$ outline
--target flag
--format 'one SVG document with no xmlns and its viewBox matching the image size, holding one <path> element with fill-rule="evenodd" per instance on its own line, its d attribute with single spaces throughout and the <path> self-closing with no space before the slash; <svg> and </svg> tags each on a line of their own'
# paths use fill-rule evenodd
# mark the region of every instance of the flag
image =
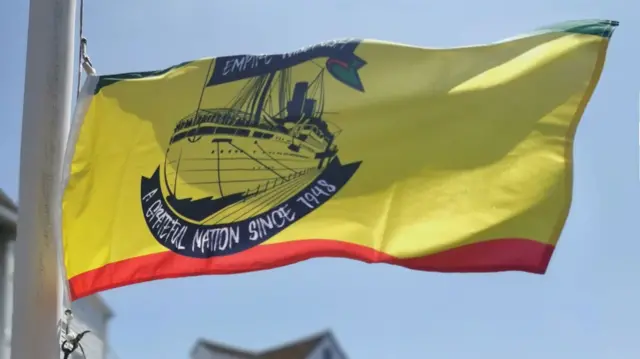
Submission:
<svg viewBox="0 0 640 359">
<path fill-rule="evenodd" d="M 104 290 L 151 280 L 209 274 L 227 274 L 269 269 L 317 257 L 342 257 L 372 263 L 388 263 L 417 270 L 447 272 L 489 272 L 513 270 L 544 274 L 569 212 L 572 187 L 572 152 L 575 130 L 602 71 L 609 40 L 617 21 L 581 21 L 566 23 L 493 44 L 445 49 L 430 49 L 378 41 L 347 39 L 320 43 L 290 53 L 228 56 L 190 61 L 160 71 L 89 77 L 78 103 L 65 164 L 65 187 L 62 200 L 64 261 L 73 299 Z"/>
</svg>

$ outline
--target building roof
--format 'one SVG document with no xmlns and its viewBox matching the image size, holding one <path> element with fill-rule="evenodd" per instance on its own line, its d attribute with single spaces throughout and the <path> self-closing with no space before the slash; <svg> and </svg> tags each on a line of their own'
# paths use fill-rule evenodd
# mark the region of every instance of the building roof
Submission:
<svg viewBox="0 0 640 359">
<path fill-rule="evenodd" d="M 327 332 L 322 332 L 306 338 L 300 339 L 294 342 L 289 343 L 274 349 L 268 350 L 260 354 L 259 359 L 304 359 L 331 333 Z"/>
<path fill-rule="evenodd" d="M 10 197 L 1 189 L 0 190 L 0 205 L 1 205 L 8 208 L 13 210 L 17 210 L 17 206 L 16 205 Z"/>
<path fill-rule="evenodd" d="M 201 339 L 197 343 L 203 346 L 209 350 L 219 353 L 235 356 L 239 359 L 304 359 L 326 338 L 332 336 L 328 330 L 308 337 L 299 339 L 283 345 L 270 349 L 262 351 L 249 351 Z"/>
<path fill-rule="evenodd" d="M 17 206 L 13 201 L 5 192 L 0 189 L 0 225 L 15 230 L 17 219 Z"/>
<path fill-rule="evenodd" d="M 240 359 L 254 359 L 258 357 L 259 353 L 254 352 L 241 349 L 233 347 L 223 344 L 207 340 L 200 339 L 197 345 L 200 345 L 211 351 L 218 353 L 225 354 L 238 357 Z"/>
</svg>

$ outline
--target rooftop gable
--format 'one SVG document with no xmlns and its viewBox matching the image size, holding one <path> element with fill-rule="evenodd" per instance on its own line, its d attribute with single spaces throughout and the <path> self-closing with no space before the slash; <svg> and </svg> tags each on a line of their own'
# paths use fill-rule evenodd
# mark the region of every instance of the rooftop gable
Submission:
<svg viewBox="0 0 640 359">
<path fill-rule="evenodd" d="M 303 338 L 269 349 L 262 351 L 254 351 L 246 350 L 211 341 L 200 339 L 196 344 L 194 351 L 199 347 L 204 348 L 212 353 L 223 354 L 239 359 L 305 359 L 309 357 L 319 345 L 328 338 L 335 344 L 333 337 L 329 331 L 326 331 Z"/>
</svg>

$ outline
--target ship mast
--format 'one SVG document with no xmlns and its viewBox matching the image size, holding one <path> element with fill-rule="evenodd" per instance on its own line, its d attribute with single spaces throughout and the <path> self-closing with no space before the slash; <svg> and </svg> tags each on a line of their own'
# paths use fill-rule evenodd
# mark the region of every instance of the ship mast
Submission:
<svg viewBox="0 0 640 359">
<path fill-rule="evenodd" d="M 272 84 L 277 72 L 271 72 L 268 76 L 257 103 L 254 114 L 254 125 L 258 125 L 260 123 L 262 114 L 264 108 L 264 104 L 268 96 L 271 89 Z"/>
</svg>

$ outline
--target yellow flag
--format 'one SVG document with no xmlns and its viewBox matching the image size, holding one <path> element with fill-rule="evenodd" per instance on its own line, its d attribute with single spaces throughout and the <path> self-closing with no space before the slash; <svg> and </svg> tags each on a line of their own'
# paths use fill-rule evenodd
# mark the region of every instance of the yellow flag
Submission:
<svg viewBox="0 0 640 359">
<path fill-rule="evenodd" d="M 285 54 L 210 58 L 184 63 L 161 71 L 89 77 L 79 102 L 65 168 L 67 179 L 63 199 L 64 260 L 73 299 L 119 286 L 157 279 L 206 274 L 224 274 L 269 269 L 316 257 L 339 257 L 398 265 L 419 270 L 447 272 L 486 272 L 510 270 L 544 273 L 569 211 L 572 187 L 572 151 L 574 132 L 601 73 L 609 40 L 617 21 L 582 21 L 567 23 L 494 44 L 446 49 L 428 49 L 376 41 L 347 39 L 322 43 Z"/>
</svg>

